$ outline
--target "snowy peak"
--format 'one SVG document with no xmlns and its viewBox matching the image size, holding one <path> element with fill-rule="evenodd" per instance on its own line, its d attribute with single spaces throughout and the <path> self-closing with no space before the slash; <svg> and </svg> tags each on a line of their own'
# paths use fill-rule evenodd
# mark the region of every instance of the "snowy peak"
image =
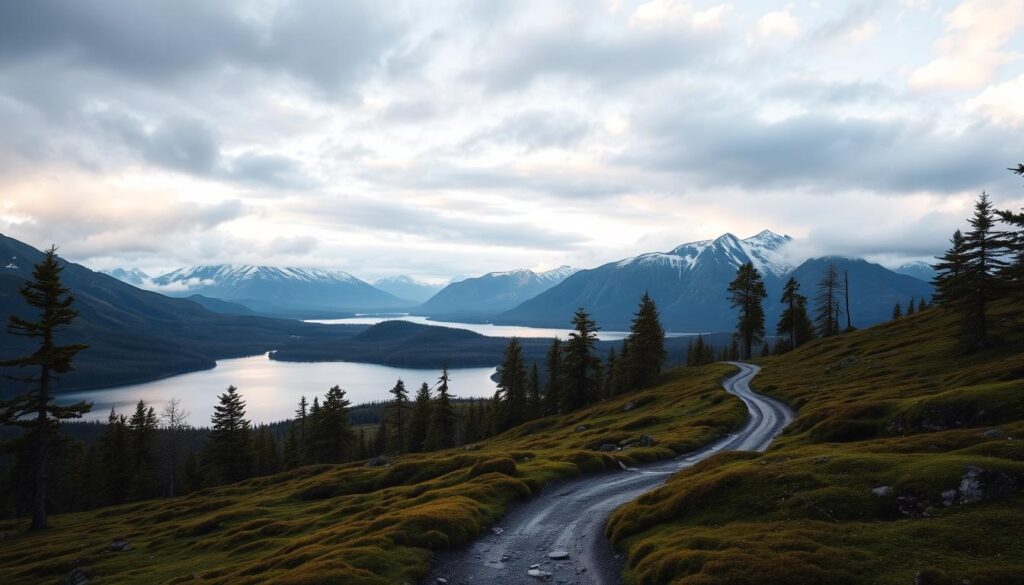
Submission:
<svg viewBox="0 0 1024 585">
<path fill-rule="evenodd" d="M 150 276 L 145 272 L 137 268 L 131 268 L 127 269 L 121 268 L 116 268 L 104 272 L 107 274 L 121 281 L 140 288 L 150 280 Z"/>
<path fill-rule="evenodd" d="M 543 280 L 548 281 L 560 282 L 579 271 L 581 269 L 567 265 L 563 265 L 557 268 L 543 272 L 537 273 L 538 277 Z"/>
<path fill-rule="evenodd" d="M 783 246 L 791 240 L 790 236 L 779 235 L 769 230 L 764 230 L 756 235 L 742 240 L 731 233 L 726 233 L 712 240 L 703 240 L 686 243 L 666 253 L 649 253 L 619 261 L 618 266 L 623 267 L 631 265 L 665 265 L 681 271 L 696 270 L 707 263 L 722 263 L 737 267 L 751 261 L 756 268 L 764 274 L 781 276 L 794 268 L 781 254 Z"/>
<path fill-rule="evenodd" d="M 158 285 L 166 285 L 179 282 L 215 283 L 219 285 L 226 285 L 248 280 L 273 281 L 293 281 L 315 283 L 357 283 L 362 281 L 344 271 L 314 268 L 276 267 L 256 265 L 237 265 L 225 264 L 188 267 L 179 269 L 155 278 L 154 283 Z"/>
</svg>

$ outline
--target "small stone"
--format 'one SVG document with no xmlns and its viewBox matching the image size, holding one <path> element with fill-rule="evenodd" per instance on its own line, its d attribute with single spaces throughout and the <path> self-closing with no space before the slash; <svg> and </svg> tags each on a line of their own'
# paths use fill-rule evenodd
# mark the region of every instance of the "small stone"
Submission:
<svg viewBox="0 0 1024 585">
<path fill-rule="evenodd" d="M 528 568 L 533 569 L 538 569 L 540 568 L 540 564 L 533 564 Z"/>
<path fill-rule="evenodd" d="M 1005 437 L 1005 433 L 1002 429 L 996 428 L 992 428 L 987 430 L 982 435 L 987 438 L 1001 438 Z"/>
<path fill-rule="evenodd" d="M 951 506 L 955 503 L 957 494 L 957 489 L 946 489 L 941 494 L 942 502 L 944 506 Z"/>
<path fill-rule="evenodd" d="M 552 573 L 539 569 L 530 569 L 526 572 L 528 576 L 536 579 L 545 580 L 549 579 L 552 575 Z"/>
<path fill-rule="evenodd" d="M 569 553 L 562 549 L 555 549 L 548 553 L 548 558 L 555 560 L 563 560 L 569 558 Z"/>
<path fill-rule="evenodd" d="M 389 465 L 390 461 L 387 457 L 381 456 L 377 456 L 368 460 L 366 464 L 367 467 L 385 467 Z"/>
<path fill-rule="evenodd" d="M 110 543 L 107 548 L 108 550 L 118 552 L 128 551 L 132 550 L 132 546 L 127 541 L 123 540 L 118 540 Z"/>
<path fill-rule="evenodd" d="M 493 529 L 492 527 L 492 531 L 495 535 L 499 535 L 502 534 L 504 530 L 502 528 L 498 527 L 494 527 Z"/>
<path fill-rule="evenodd" d="M 628 412 L 634 409 L 636 406 L 635 402 L 631 401 L 629 401 L 624 405 L 623 410 L 624 412 Z"/>
<path fill-rule="evenodd" d="M 90 581 L 90 574 L 84 568 L 75 568 L 66 576 L 59 581 L 59 585 L 88 585 Z"/>
<path fill-rule="evenodd" d="M 435 581 L 437 585 L 445 585 L 449 584 L 447 579 L 442 577 L 438 577 Z"/>
<path fill-rule="evenodd" d="M 501 562 L 506 562 L 510 560 L 511 560 L 512 557 L 509 555 L 505 554 L 500 557 Z"/>
<path fill-rule="evenodd" d="M 590 429 L 590 425 L 582 424 L 575 428 L 575 433 L 580 433 Z"/>
<path fill-rule="evenodd" d="M 890 486 L 879 486 L 871 489 L 871 493 L 876 496 L 881 497 L 885 497 L 891 495 L 894 489 Z"/>
<path fill-rule="evenodd" d="M 612 452 L 621 450 L 619 446 L 612 443 L 607 443 L 600 445 L 597 451 L 606 452 Z"/>
</svg>

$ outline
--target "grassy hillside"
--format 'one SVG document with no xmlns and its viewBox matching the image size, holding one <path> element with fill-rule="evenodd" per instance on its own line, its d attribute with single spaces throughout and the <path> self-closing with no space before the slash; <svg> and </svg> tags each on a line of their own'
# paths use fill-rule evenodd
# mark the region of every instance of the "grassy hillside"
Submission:
<svg viewBox="0 0 1024 585">
<path fill-rule="evenodd" d="M 524 425 L 480 445 L 440 453 L 402 456 L 387 468 L 372 468 L 359 464 L 311 467 L 173 499 L 152 501 L 51 518 L 52 530 L 37 534 L 23 534 L 24 522 L 1 522 L 0 583 L 54 583 L 78 566 L 94 575 L 93 583 L 143 584 L 170 583 L 232 584 L 283 583 L 387 584 L 409 582 L 425 574 L 431 551 L 466 542 L 495 522 L 511 502 L 531 495 L 552 479 L 667 457 L 696 448 L 741 425 L 747 414 L 740 401 L 722 391 L 718 382 L 733 369 L 728 365 L 670 372 L 659 387 L 613 400 L 574 414 Z M 601 444 L 638 438 L 642 433 L 655 437 L 657 444 L 609 453 L 595 451 Z M 133 548 L 127 551 L 108 551 L 110 542 L 125 538 Z"/>
<path fill-rule="evenodd" d="M 799 409 L 795 422 L 766 454 L 724 453 L 675 476 L 664 486 L 619 509 L 606 526 L 607 533 L 628 552 L 627 584 L 894 584 L 907 585 L 1023 583 L 1024 579 L 1024 326 L 1020 311 L 1004 305 L 995 310 L 992 318 L 1002 342 L 1000 349 L 965 356 L 955 352 L 955 318 L 935 309 L 870 329 L 816 342 L 788 355 L 764 360 L 764 371 L 754 382 L 755 389 L 778 397 Z"/>
</svg>

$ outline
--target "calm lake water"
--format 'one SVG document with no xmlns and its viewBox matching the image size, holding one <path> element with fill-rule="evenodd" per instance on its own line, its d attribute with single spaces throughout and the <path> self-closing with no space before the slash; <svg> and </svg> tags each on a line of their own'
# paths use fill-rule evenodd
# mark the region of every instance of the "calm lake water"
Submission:
<svg viewBox="0 0 1024 585">
<path fill-rule="evenodd" d="M 309 322 L 328 324 L 362 324 L 371 325 L 390 320 L 401 320 L 428 325 L 452 327 L 469 330 L 490 337 L 547 338 L 559 337 L 565 341 L 572 329 L 547 328 L 504 325 L 498 325 L 486 323 L 467 323 L 430 320 L 426 317 L 403 314 L 389 314 L 387 315 L 362 315 L 350 318 L 318 320 L 310 320 Z M 598 331 L 598 338 L 602 340 L 621 340 L 627 336 L 629 332 L 617 331 Z"/>
<path fill-rule="evenodd" d="M 353 405 L 390 398 L 388 391 L 400 377 L 412 394 L 424 381 L 434 387 L 441 372 L 434 370 L 420 370 L 350 362 L 326 362 L 304 363 L 273 361 L 261 355 L 247 358 L 220 360 L 214 369 L 184 374 L 141 384 L 59 395 L 59 402 L 90 401 L 94 403 L 93 410 L 86 416 L 86 420 L 106 420 L 111 407 L 129 416 L 140 398 L 160 410 L 165 401 L 175 397 L 191 412 L 190 423 L 196 426 L 208 426 L 217 396 L 230 385 L 235 385 L 247 402 L 247 416 L 254 422 L 273 422 L 291 417 L 300 396 L 305 395 L 311 401 L 314 395 L 323 396 L 331 386 L 338 385 L 347 391 L 347 398 Z M 496 386 L 490 378 L 496 368 L 462 368 L 450 370 L 450 390 L 457 397 L 488 397 L 493 395 Z"/>
</svg>

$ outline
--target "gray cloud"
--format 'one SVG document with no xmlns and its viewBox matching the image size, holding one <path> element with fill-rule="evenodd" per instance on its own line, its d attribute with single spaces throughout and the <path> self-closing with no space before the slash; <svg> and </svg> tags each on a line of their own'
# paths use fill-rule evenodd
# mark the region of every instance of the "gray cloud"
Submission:
<svg viewBox="0 0 1024 585">
<path fill-rule="evenodd" d="M 553 147 L 567 148 L 577 145 L 590 132 L 590 125 L 578 115 L 567 111 L 558 112 L 535 110 L 521 112 L 506 118 L 494 126 L 483 128 L 462 142 L 460 148 L 471 150 L 487 144 L 512 144 L 520 147 L 527 152 L 539 149 Z"/>
</svg>

